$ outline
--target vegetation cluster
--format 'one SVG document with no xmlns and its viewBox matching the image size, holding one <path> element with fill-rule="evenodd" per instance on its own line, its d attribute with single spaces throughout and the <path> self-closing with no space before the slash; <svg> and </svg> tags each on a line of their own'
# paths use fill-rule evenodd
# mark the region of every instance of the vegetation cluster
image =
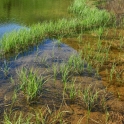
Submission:
<svg viewBox="0 0 124 124">
<path fill-rule="evenodd" d="M 74 123 L 81 124 L 83 123 L 88 124 L 93 124 L 97 123 L 110 124 L 114 121 L 120 124 L 123 124 L 124 120 L 123 113 L 124 111 L 115 111 L 108 102 L 111 101 L 110 97 L 114 97 L 113 95 L 108 93 L 106 89 L 99 86 L 101 79 L 111 85 L 120 86 L 118 87 L 124 86 L 123 69 L 122 59 L 121 53 L 123 52 L 124 42 L 124 38 L 122 34 L 117 32 L 116 28 L 114 32 L 110 33 L 113 28 L 112 26 L 116 27 L 115 22 L 112 22 L 113 16 L 105 10 L 100 10 L 93 5 L 91 1 L 85 0 L 75 0 L 69 8 L 69 12 L 73 15 L 70 19 L 63 19 L 53 22 L 53 21 L 35 24 L 28 28 L 19 30 L 18 32 L 14 31 L 9 34 L 6 34 L 0 41 L 0 52 L 1 58 L 9 53 L 18 53 L 30 47 L 38 44 L 44 39 L 49 38 L 54 39 L 54 38 L 58 39 L 58 47 L 61 47 L 61 39 L 71 37 L 75 37 L 78 47 L 78 54 L 70 56 L 67 61 L 62 61 L 62 63 L 57 62 L 50 65 L 46 56 L 39 58 L 38 53 L 34 62 L 40 64 L 39 68 L 28 67 L 24 67 L 16 70 L 16 74 L 17 78 L 15 79 L 11 77 L 11 85 L 13 85 L 14 89 L 10 104 L 6 106 L 3 115 L 2 123 L 7 124 L 30 124 L 35 122 L 37 124 L 67 124 L 71 123 L 73 124 L 72 119 L 74 119 Z M 9 73 L 10 69 L 7 62 L 5 62 L 1 69 L 5 77 L 7 77 Z M 114 49 L 118 52 L 119 57 L 120 58 L 116 59 L 111 55 L 111 51 Z M 95 41 L 90 42 L 82 38 L 86 35 L 94 37 Z M 105 39 L 111 39 L 115 34 L 118 42 L 116 45 L 113 43 L 114 39 L 109 42 Z M 85 80 L 85 77 L 94 79 L 88 84 Z M 118 92 L 117 99 L 121 100 L 121 96 Z M 52 59 L 54 60 L 55 57 L 53 53 Z M 116 119 L 113 116 L 118 115 Z M 79 114 L 77 111 L 83 112 Z M 109 27 L 111 23 L 111 27 L 107 28 Z M 104 71 L 104 75 L 102 74 Z"/>
</svg>

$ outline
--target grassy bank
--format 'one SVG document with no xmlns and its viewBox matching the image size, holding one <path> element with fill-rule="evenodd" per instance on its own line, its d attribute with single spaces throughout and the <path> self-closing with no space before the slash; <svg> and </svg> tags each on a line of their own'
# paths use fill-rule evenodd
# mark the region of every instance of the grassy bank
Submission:
<svg viewBox="0 0 124 124">
<path fill-rule="evenodd" d="M 109 23 L 110 19 L 110 15 L 107 11 L 103 10 L 99 10 L 96 8 L 88 5 L 86 0 L 75 0 L 72 4 L 69 9 L 72 14 L 76 16 L 71 17 L 73 18 L 59 20 L 55 22 L 50 21 L 50 22 L 39 23 L 31 26 L 30 25 L 29 29 L 22 29 L 17 32 L 18 31 L 14 31 L 10 33 L 5 35 L 0 41 L 0 54 L 3 55 L 10 53 L 17 53 L 26 49 L 30 46 L 34 45 L 40 42 L 44 39 L 48 37 L 59 36 L 64 37 L 62 36 L 66 36 L 73 32 L 81 31 L 86 29 L 90 30 L 96 27 L 98 27 L 102 25 L 104 27 Z"/>
<path fill-rule="evenodd" d="M 81 51 L 77 53 L 72 53 L 68 58 L 64 57 L 66 53 L 64 49 L 64 55 L 61 56 L 54 54 L 54 47 L 50 52 L 51 54 L 47 55 L 41 53 L 42 50 L 37 49 L 36 54 L 33 54 L 33 56 L 26 57 L 26 61 L 22 64 L 23 60 L 22 56 L 21 61 L 17 59 L 17 63 L 20 62 L 18 66 L 14 68 L 9 68 L 10 64 L 5 61 L 0 70 L 4 73 L 3 78 L 8 79 L 9 87 L 4 94 L 3 89 L 2 90 L 4 98 L 1 99 L 0 114 L 1 123 L 6 124 L 23 124 L 21 123 L 30 124 L 32 123 L 41 124 L 103 124 L 116 123 L 123 124 L 124 120 L 123 115 L 124 112 L 123 105 L 124 102 L 120 100 L 123 96 L 117 90 L 117 97 L 108 91 L 109 86 L 114 84 L 114 86 L 124 86 L 124 81 L 123 74 L 124 70 L 123 63 L 123 54 L 124 43 L 124 39 L 123 32 L 118 33 L 118 29 L 111 30 L 106 28 L 110 22 L 110 14 L 104 10 L 100 10 L 93 6 L 89 1 L 83 0 L 75 0 L 70 7 L 69 10 L 72 14 L 72 18 L 59 20 L 55 22 L 51 21 L 40 24 L 33 25 L 28 29 L 22 29 L 16 33 L 15 31 L 3 37 L 1 41 L 1 55 L 7 54 L 11 52 L 13 53 L 17 53 L 37 44 L 41 41 L 46 38 L 57 38 L 65 37 L 67 41 L 70 36 L 71 45 L 69 45 L 78 51 Z M 58 41 L 57 48 L 61 48 L 61 41 Z M 117 53 L 116 57 L 109 55 L 112 53 Z M 15 70 L 14 74 L 9 72 Z M 107 86 L 102 84 L 107 82 Z M 78 46 L 77 50 L 75 47 L 77 45 Z M 113 48 L 115 52 L 113 52 Z M 75 45 L 71 46 L 73 44 Z"/>
</svg>

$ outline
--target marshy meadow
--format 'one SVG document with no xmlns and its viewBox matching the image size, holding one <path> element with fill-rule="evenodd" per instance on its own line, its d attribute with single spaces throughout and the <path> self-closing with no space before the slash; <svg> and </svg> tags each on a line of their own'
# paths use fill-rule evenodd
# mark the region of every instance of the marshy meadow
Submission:
<svg viewBox="0 0 124 124">
<path fill-rule="evenodd" d="M 2 0 L 0 6 L 0 124 L 124 124 L 124 16 L 124 4 L 123 0 L 51 0 L 47 1 L 43 0 L 27 0 L 23 1 L 19 0 Z"/>
</svg>

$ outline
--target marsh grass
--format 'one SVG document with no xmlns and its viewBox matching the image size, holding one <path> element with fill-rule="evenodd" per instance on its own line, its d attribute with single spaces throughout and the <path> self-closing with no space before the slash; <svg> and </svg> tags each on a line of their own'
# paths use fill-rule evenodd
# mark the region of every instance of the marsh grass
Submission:
<svg viewBox="0 0 124 124">
<path fill-rule="evenodd" d="M 60 65 L 60 73 L 62 78 L 62 82 L 66 85 L 67 82 L 69 78 L 70 69 L 68 65 L 64 63 Z"/>
<path fill-rule="evenodd" d="M 72 73 L 77 72 L 75 73 L 82 74 L 84 72 L 85 66 L 85 60 L 82 59 L 82 54 L 80 51 L 79 55 L 74 55 L 70 56 L 69 61 L 68 59 L 68 63 L 67 63 L 70 68 L 71 72 Z"/>
<path fill-rule="evenodd" d="M 99 103 L 99 93 L 96 89 L 95 91 L 95 87 L 94 89 L 90 84 L 89 86 L 84 88 L 82 92 L 82 98 L 81 98 L 84 103 L 85 107 L 87 110 L 87 124 L 89 123 L 90 115 L 93 110 Z"/>
<path fill-rule="evenodd" d="M 81 34 L 83 33 L 79 34 L 78 39 L 79 44 L 81 44 L 83 39 L 82 36 L 83 38 L 83 34 Z"/>
<path fill-rule="evenodd" d="M 12 98 L 11 106 L 12 108 L 17 99 L 17 95 L 18 91 L 19 90 L 15 89 L 14 90 Z"/>
<path fill-rule="evenodd" d="M 102 34 L 103 34 L 105 29 L 103 29 L 105 28 L 100 26 L 96 31 L 97 34 L 99 38 L 99 40 L 101 40 Z"/>
<path fill-rule="evenodd" d="M 77 55 L 73 55 L 69 58 L 68 62 L 60 65 L 60 67 L 56 64 L 52 64 L 52 79 L 53 77 L 55 82 L 59 74 L 64 87 L 63 92 L 67 92 L 69 95 L 69 100 L 74 101 L 79 95 L 83 103 L 88 112 L 87 117 L 89 121 L 90 113 L 95 109 L 96 111 L 99 103 L 106 112 L 106 124 L 108 121 L 108 114 L 105 103 L 106 102 L 105 95 L 99 102 L 99 95 L 100 91 L 97 90 L 91 86 L 91 85 L 85 88 L 78 94 L 78 90 L 76 87 L 75 79 L 70 80 L 72 76 L 76 75 L 81 76 L 84 72 L 88 72 L 88 74 L 95 73 L 95 76 L 99 76 L 99 72 L 102 67 L 105 67 L 104 63 L 108 60 L 109 56 L 110 47 L 105 44 L 103 49 L 103 44 L 102 37 L 104 33 L 105 27 L 109 24 L 110 16 L 107 12 L 103 10 L 99 10 L 96 8 L 87 5 L 88 0 L 75 0 L 70 9 L 76 16 L 71 19 L 65 19 L 59 20 L 55 22 L 49 21 L 51 22 L 45 22 L 41 24 L 40 23 L 32 26 L 28 29 L 21 30 L 17 32 L 13 32 L 8 35 L 4 36 L 1 41 L 1 46 L 0 50 L 2 53 L 2 55 L 10 52 L 14 52 L 16 53 L 24 49 L 29 47 L 29 45 L 33 46 L 39 43 L 39 40 L 42 40 L 48 37 L 53 38 L 58 38 L 57 44 L 60 48 L 61 44 L 61 38 L 68 36 L 70 36 L 74 33 L 79 33 L 78 40 L 79 44 L 83 43 L 82 38 L 82 32 L 86 30 L 86 29 L 91 30 L 95 30 L 97 34 L 98 38 L 95 45 L 90 44 L 90 42 L 86 42 L 81 52 Z M 20 71 L 18 70 L 17 72 L 19 80 L 19 91 L 22 90 L 26 97 L 28 102 L 35 100 L 41 95 L 43 86 L 47 81 L 48 79 L 41 76 L 37 76 L 37 72 L 33 68 L 29 69 L 23 67 Z M 64 123 L 63 119 L 63 115 L 64 111 L 60 111 L 54 112 L 49 107 L 44 111 L 37 111 L 29 116 L 24 118 L 21 112 L 19 116 L 15 115 L 11 122 L 11 111 L 9 116 L 6 112 L 4 115 L 4 123 L 7 124 L 15 123 L 19 124 L 24 123 L 33 123 L 31 118 L 35 118 L 37 124 L 41 124 L 40 123 L 44 124 L 49 123 Z M 118 82 L 122 83 L 124 82 L 122 79 L 123 70 L 116 70 L 116 65 L 117 64 L 113 63 L 112 67 L 107 73 L 109 81 L 112 82 L 115 77 Z M 39 59 L 37 53 L 36 59 L 40 60 L 40 64 L 45 64 L 46 66 L 47 60 L 47 56 L 43 56 L 43 57 Z M 13 104 L 17 98 L 17 90 L 15 90 L 12 99 Z M 3 71 L 5 74 L 9 71 L 8 67 L 9 66 L 5 64 Z M 124 38 L 120 37 L 120 48 L 123 49 L 123 39 Z M 54 60 L 55 55 L 53 50 L 52 57 Z M 94 68 L 96 68 L 96 72 L 93 72 Z"/>
<path fill-rule="evenodd" d="M 66 20 L 68 19 L 61 19 L 63 20 L 59 20 L 56 22 L 45 22 L 41 24 L 39 23 L 31 26 L 30 29 L 21 29 L 18 31 L 14 31 L 6 35 L 2 38 L 0 42 L 1 46 L 0 45 L 1 53 L 2 54 L 6 54 L 10 52 L 17 53 L 20 51 L 24 50 L 25 49 L 30 47 L 28 46 L 32 46 L 38 44 L 40 40 L 43 40 L 44 38 L 51 37 L 55 35 L 57 38 L 57 35 L 62 36 L 69 33 L 69 28 L 73 28 L 73 24 L 74 26 L 75 24 L 76 19 Z"/>
<path fill-rule="evenodd" d="M 45 110 L 40 110 L 40 109 L 36 111 L 35 112 L 36 123 L 38 124 L 42 123 L 43 124 L 49 123 L 49 116 L 52 116 L 52 112 L 50 108 L 47 106 Z"/>
<path fill-rule="evenodd" d="M 38 46 L 36 47 L 36 55 L 35 55 L 35 59 L 34 60 L 35 63 L 38 63 L 45 66 L 48 66 L 48 64 L 47 64 L 48 54 L 42 54 L 42 51 L 39 51 L 39 49 Z M 42 56 L 40 56 L 42 54 Z M 39 56 L 40 56 L 40 57 Z"/>
<path fill-rule="evenodd" d="M 43 56 L 38 59 L 38 60 L 40 64 L 46 66 L 44 67 L 49 67 L 49 64 L 47 63 L 48 55 L 43 55 Z"/>
<path fill-rule="evenodd" d="M 113 84 L 117 86 L 123 86 L 124 82 L 124 78 L 123 77 L 124 71 L 123 66 L 121 67 L 120 68 L 117 62 L 113 62 L 110 69 L 108 69 L 106 73 L 108 74 L 108 82 L 109 80 L 110 84 Z M 114 61 L 115 61 L 115 60 L 114 59 Z"/>
<path fill-rule="evenodd" d="M 105 114 L 105 120 L 106 124 L 110 121 L 109 120 L 110 115 L 108 111 L 106 111 Z"/>
<path fill-rule="evenodd" d="M 4 112 L 4 117 L 3 124 L 25 124 L 23 123 L 28 124 L 34 123 L 31 121 L 31 119 L 33 115 L 30 114 L 25 117 L 23 115 L 20 111 L 19 115 L 18 113 L 15 113 L 13 117 L 12 117 L 11 113 L 9 116 L 7 112 Z"/>
<path fill-rule="evenodd" d="M 71 11 L 77 15 L 75 16 L 79 16 L 77 17 L 82 19 L 82 23 L 88 27 L 92 26 L 92 27 L 96 25 L 98 26 L 103 25 L 105 25 L 109 22 L 110 18 L 110 14 L 104 10 L 100 10 L 95 7 L 88 5 L 88 1 L 86 0 L 74 0 L 74 1 L 70 7 L 70 11 Z"/>
<path fill-rule="evenodd" d="M 109 81 L 112 82 L 114 77 L 115 73 L 116 64 L 114 63 L 113 63 L 111 68 L 110 71 L 110 77 Z"/>
<path fill-rule="evenodd" d="M 93 29 L 90 27 L 98 27 L 101 25 L 102 25 L 106 26 L 110 19 L 110 15 L 107 11 L 103 10 L 100 10 L 95 7 L 89 7 L 86 0 L 74 0 L 74 1 L 71 7 L 70 6 L 70 10 L 73 14 L 76 13 L 76 16 L 71 18 L 72 19 L 64 19 L 64 18 L 55 22 L 50 21 L 48 22 L 39 23 L 31 26 L 29 28 L 21 29 L 18 31 L 14 31 L 8 34 L 4 35 L 4 36 L 0 41 L 0 51 L 1 51 L 0 55 L 2 55 L 10 53 L 17 53 L 26 49 L 30 47 L 28 46 L 33 46 L 37 44 L 44 39 L 50 37 L 62 37 L 69 36 L 76 33 L 78 28 L 79 31 L 80 29 L 82 33 L 82 29 L 83 27 L 83 30 L 88 29 Z M 101 32 L 101 30 L 99 31 Z M 101 33 L 99 34 L 101 35 Z"/>
<path fill-rule="evenodd" d="M 122 85 L 124 84 L 124 79 L 122 75 L 123 75 L 124 71 L 124 69 L 121 69 L 117 70 L 116 68 L 116 72 L 115 76 L 116 74 L 116 79 L 119 84 Z"/>
<path fill-rule="evenodd" d="M 53 64 L 52 67 L 53 72 L 54 82 L 56 81 L 58 73 L 59 73 L 58 70 L 58 64 Z"/>
<path fill-rule="evenodd" d="M 54 39 L 55 43 L 58 47 L 61 47 L 62 43 L 62 40 L 63 36 L 59 35 L 61 36 L 57 36 L 57 40 Z"/>
<path fill-rule="evenodd" d="M 9 75 L 10 68 L 8 62 L 5 60 L 2 67 L 1 68 L 2 73 L 3 72 L 5 77 L 7 77 L 8 73 Z"/>
<path fill-rule="evenodd" d="M 72 103 L 75 99 L 77 94 L 77 91 L 75 83 L 76 79 L 73 79 L 71 82 L 71 83 L 68 89 L 70 101 L 71 99 Z"/>
<path fill-rule="evenodd" d="M 42 91 L 42 89 L 45 82 L 46 84 L 47 79 L 46 81 L 45 78 L 41 77 L 38 77 L 36 73 L 33 69 L 34 68 L 27 70 L 29 69 L 23 68 L 21 70 L 17 72 L 17 73 L 19 77 L 20 84 L 19 89 L 23 91 L 24 93 L 25 95 L 26 93 L 27 101 L 29 101 L 35 99 Z"/>
<path fill-rule="evenodd" d="M 95 74 L 97 76 L 99 75 L 99 71 L 104 67 L 105 67 L 104 65 L 109 59 L 110 46 L 111 45 L 105 44 L 103 48 L 103 41 L 98 39 L 98 41 L 94 44 L 92 46 L 92 44 L 88 42 L 88 43 L 86 42 L 83 47 L 82 52 L 82 58 L 86 64 L 83 64 L 87 67 L 85 67 L 85 71 L 86 71 L 90 74 Z M 96 69 L 96 73 L 95 71 Z"/>
<path fill-rule="evenodd" d="M 65 122 L 63 118 L 63 114 L 69 111 L 63 111 L 62 112 L 61 107 L 58 109 L 55 108 L 54 110 L 50 109 L 48 105 L 42 108 L 37 110 L 33 109 L 33 112 L 31 112 L 25 113 L 24 111 L 20 112 L 14 112 L 10 111 L 9 113 L 5 111 L 4 114 L 4 121 L 3 119 L 2 124 L 34 124 L 32 123 L 39 124 L 56 124 L 54 123 L 64 124 Z"/>
<path fill-rule="evenodd" d="M 97 105 L 98 99 L 99 98 L 98 95 L 99 92 L 97 90 L 96 92 L 94 88 L 93 90 L 90 84 L 88 87 L 84 88 L 84 90 L 82 92 L 82 99 L 85 104 L 85 106 L 88 110 L 89 111 L 90 111 Z"/>
</svg>

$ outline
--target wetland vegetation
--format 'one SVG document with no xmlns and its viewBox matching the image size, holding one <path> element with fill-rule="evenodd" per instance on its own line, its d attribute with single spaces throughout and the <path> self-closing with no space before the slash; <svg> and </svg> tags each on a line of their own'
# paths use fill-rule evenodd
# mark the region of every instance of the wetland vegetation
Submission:
<svg viewBox="0 0 124 124">
<path fill-rule="evenodd" d="M 1 83 L 0 96 L 0 119 L 2 124 L 32 124 L 30 123 L 39 124 L 110 124 L 114 123 L 119 124 L 124 124 L 124 57 L 123 53 L 124 43 L 124 25 L 121 21 L 121 26 L 117 24 L 116 15 L 103 9 L 99 9 L 96 7 L 96 1 L 89 0 L 74 0 L 68 9 L 71 16 L 68 18 L 59 19 L 55 21 L 51 21 L 35 24 L 27 28 L 12 32 L 4 35 L 0 41 L 1 73 L 0 79 L 4 82 Z M 10 55 L 17 56 L 10 59 L 8 59 Z M 30 52 L 23 55 L 26 50 Z M 99 2 L 97 2 L 97 6 L 101 6 Z M 33 50 L 29 51 L 31 47 Z"/>
</svg>

